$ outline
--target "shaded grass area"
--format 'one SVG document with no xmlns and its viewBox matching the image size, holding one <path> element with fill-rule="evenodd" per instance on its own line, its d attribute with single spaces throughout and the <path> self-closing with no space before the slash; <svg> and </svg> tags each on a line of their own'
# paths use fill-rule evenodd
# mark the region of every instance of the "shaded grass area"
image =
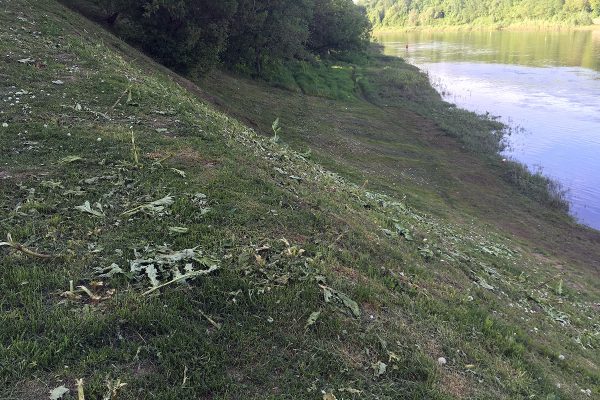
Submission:
<svg viewBox="0 0 600 400">
<path fill-rule="evenodd" d="M 75 379 L 83 378 L 87 398 L 100 398 L 116 386 L 117 399 L 158 398 L 297 398 L 319 399 L 329 392 L 340 398 L 394 399 L 399 398 L 586 398 L 581 389 L 599 393 L 597 288 L 593 272 L 569 261 L 533 251 L 528 243 L 509 238 L 479 220 L 457 223 L 467 215 L 448 207 L 445 197 L 431 194 L 429 171 L 437 156 L 452 150 L 451 145 L 424 156 L 429 143 L 407 137 L 381 152 L 388 126 L 380 107 L 364 109 L 363 101 L 342 102 L 256 88 L 263 98 L 282 101 L 278 107 L 260 108 L 258 125 L 272 122 L 285 106 L 289 113 L 282 116 L 284 145 L 275 144 L 203 102 L 174 82 L 182 79 L 165 73 L 122 43 L 52 1 L 1 1 L 6 12 L 0 15 L 0 70 L 2 75 L 0 127 L 0 234 L 10 233 L 14 242 L 52 258 L 34 258 L 14 247 L 0 246 L 0 398 L 47 398 L 49 390 L 63 385 L 71 391 L 63 398 L 76 398 Z M 166 253 L 195 248 L 214 261 L 219 270 L 182 284 L 174 283 L 149 295 L 143 294 L 152 284 L 148 270 L 141 274 L 130 270 L 132 260 L 151 255 L 161 245 Z M 327 140 L 358 156 L 378 153 L 378 163 L 404 163 L 403 181 L 381 176 L 365 185 L 363 172 Z M 345 130 L 346 106 L 358 116 L 381 113 L 354 126 L 357 132 L 370 132 L 365 143 L 350 135 L 343 140 L 336 129 Z M 241 98 L 238 113 L 260 106 L 246 82 L 226 81 Z M 320 119 L 308 124 L 315 114 L 290 102 L 308 102 L 332 109 L 325 125 Z M 315 157 L 349 177 L 343 178 L 291 149 L 311 144 Z M 123 213 L 170 195 L 174 202 L 133 215 Z M 402 122 L 412 133 L 424 128 L 416 114 L 407 112 Z M 316 122 L 321 143 L 318 147 L 301 137 Z M 294 131 L 290 122 L 304 111 L 308 113 Z M 114 264 L 124 272 L 102 277 Z M 367 158 L 355 157 L 366 169 L 373 168 Z M 306 325 L 313 312 L 321 312 L 313 325 Z M 448 176 L 440 176 L 435 183 L 441 189 Z M 87 202 L 96 215 L 78 208 Z M 392 181 L 403 185 L 391 191 Z"/>
<path fill-rule="evenodd" d="M 355 77 L 354 79 L 355 69 L 352 65 L 344 63 L 326 62 L 317 62 L 300 61 L 286 64 L 276 64 L 267 69 L 263 73 L 262 79 L 266 81 L 273 86 L 313 96 L 317 96 L 342 100 L 348 100 L 354 98 L 356 88 Z"/>
</svg>

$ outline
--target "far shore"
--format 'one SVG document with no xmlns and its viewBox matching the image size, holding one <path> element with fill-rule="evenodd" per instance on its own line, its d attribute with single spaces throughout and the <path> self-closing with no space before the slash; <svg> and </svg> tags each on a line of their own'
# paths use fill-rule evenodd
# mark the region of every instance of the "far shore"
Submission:
<svg viewBox="0 0 600 400">
<path fill-rule="evenodd" d="M 543 31 L 600 31 L 600 24 L 575 26 L 576 25 L 545 24 L 541 23 L 537 24 L 533 23 L 529 24 L 521 24 L 497 25 L 459 25 L 437 26 L 421 26 L 399 27 L 380 27 L 373 30 L 373 36 L 397 33 L 416 32 L 431 32 L 454 31 Z"/>
</svg>

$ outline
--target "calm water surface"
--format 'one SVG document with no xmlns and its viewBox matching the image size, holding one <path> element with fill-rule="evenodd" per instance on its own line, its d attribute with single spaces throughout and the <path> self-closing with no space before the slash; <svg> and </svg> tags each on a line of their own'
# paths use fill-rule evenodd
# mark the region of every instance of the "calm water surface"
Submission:
<svg viewBox="0 0 600 400">
<path fill-rule="evenodd" d="M 520 128 L 508 138 L 509 148 L 505 154 L 526 164 L 533 170 L 541 168 L 546 175 L 558 180 L 568 189 L 572 213 L 583 223 L 600 230 L 600 31 L 554 32 L 496 32 L 451 32 L 390 34 L 377 38 L 384 46 L 386 54 L 399 56 L 428 72 L 432 82 L 445 99 L 469 110 L 498 116 L 510 126 Z"/>
</svg>

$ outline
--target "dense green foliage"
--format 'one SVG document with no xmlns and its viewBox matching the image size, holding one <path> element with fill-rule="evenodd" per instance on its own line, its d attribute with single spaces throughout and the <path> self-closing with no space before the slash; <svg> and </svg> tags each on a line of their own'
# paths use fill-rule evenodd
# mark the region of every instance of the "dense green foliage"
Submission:
<svg viewBox="0 0 600 400">
<path fill-rule="evenodd" d="M 304 56 L 306 50 L 306 44 L 309 38 L 308 25 L 312 17 L 312 0 L 288 1 L 266 0 L 261 1 L 247 0 L 239 0 L 238 8 L 231 27 L 228 47 L 224 53 L 224 59 L 227 65 L 260 72 L 264 62 Z"/>
<path fill-rule="evenodd" d="M 205 1 L 159 0 L 140 1 L 134 0 L 100 0 L 110 7 L 114 21 L 117 22 L 116 17 L 121 16 L 118 26 L 118 30 L 131 41 L 140 45 L 160 61 L 176 69 L 192 68 L 204 70 L 210 67 L 218 55 L 224 48 L 227 36 L 229 21 L 235 12 L 236 6 L 235 1 L 222 0 L 217 2 Z"/>
<path fill-rule="evenodd" d="M 309 47 L 314 51 L 318 53 L 334 50 L 358 50 L 362 48 L 364 44 L 369 41 L 370 23 L 364 16 L 364 9 L 355 6 L 353 2 L 345 0 L 315 0 L 315 10 L 313 19 L 310 28 L 311 34 L 309 43 Z"/>
<path fill-rule="evenodd" d="M 377 26 L 418 26 L 475 24 L 480 25 L 487 25 L 536 21 L 577 25 L 591 24 L 594 17 L 600 15 L 600 0 L 364 0 L 360 2 L 367 7 L 370 20 Z"/>
<path fill-rule="evenodd" d="M 351 0 L 223 0 L 217 1 L 205 0 L 92 0 L 102 14 L 102 19 L 111 25 L 116 32 L 166 65 L 182 71 L 204 73 L 219 62 L 224 62 L 226 66 L 248 72 L 261 74 L 264 66 L 292 59 L 309 59 L 314 57 L 364 49 L 369 39 L 371 26 L 364 9 L 355 5 Z M 89 0 L 74 0 L 67 3 L 78 5 L 91 4 Z"/>
</svg>

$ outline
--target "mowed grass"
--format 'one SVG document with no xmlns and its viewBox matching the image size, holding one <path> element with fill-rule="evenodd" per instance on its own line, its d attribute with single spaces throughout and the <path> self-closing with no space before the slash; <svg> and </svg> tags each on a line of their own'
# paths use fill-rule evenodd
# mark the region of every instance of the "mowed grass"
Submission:
<svg viewBox="0 0 600 400">
<path fill-rule="evenodd" d="M 343 162 L 339 152 L 327 164 L 347 172 L 348 180 L 330 172 L 286 145 L 292 125 L 284 123 L 283 144 L 275 144 L 200 100 L 135 51 L 53 1 L 2 1 L 1 27 L 0 234 L 12 236 L 12 246 L 0 246 L 0 399 L 47 399 L 50 390 L 63 385 L 71 391 L 62 398 L 76 398 L 76 380 L 82 378 L 86 399 L 108 398 L 319 399 L 330 393 L 339 399 L 458 398 L 589 398 L 600 391 L 597 282 L 592 271 L 539 252 L 477 220 L 463 223 L 428 208 L 433 203 L 425 188 L 409 193 L 416 184 L 404 186 L 407 197 L 367 190 L 361 175 Z M 151 284 L 148 274 L 130 271 L 132 260 L 156 256 L 159 245 L 166 253 L 195 248 L 219 267 L 215 272 L 144 294 Z M 126 212 L 170 195 L 173 203 L 132 214 Z M 424 146 L 404 144 L 407 160 L 417 158 Z M 115 264 L 124 272 L 102 277 Z M 50 258 L 42 258 L 19 250 L 19 245 Z M 87 202 L 96 215 L 78 208 Z M 162 284 L 168 281 L 166 273 L 157 275 Z M 306 143 L 289 139 L 292 147 Z"/>
<path fill-rule="evenodd" d="M 355 64 L 355 74 L 358 78 L 352 99 L 343 101 L 294 93 L 217 71 L 198 83 L 203 89 L 199 94 L 227 113 L 238 118 L 266 135 L 270 135 L 272 121 L 279 117 L 283 126 L 282 140 L 305 154 L 310 148 L 313 159 L 372 190 L 382 191 L 398 198 L 406 198 L 411 205 L 459 223 L 476 219 L 525 241 L 543 253 L 549 253 L 567 263 L 573 263 L 584 269 L 600 270 L 600 236 L 597 231 L 580 226 L 565 212 L 566 206 L 563 189 L 542 175 L 533 173 L 520 164 L 504 160 L 498 153 L 503 147 L 504 126 L 490 116 L 479 116 L 442 101 L 438 93 L 429 85 L 427 76 L 399 59 L 372 54 L 368 60 Z"/>
</svg>

